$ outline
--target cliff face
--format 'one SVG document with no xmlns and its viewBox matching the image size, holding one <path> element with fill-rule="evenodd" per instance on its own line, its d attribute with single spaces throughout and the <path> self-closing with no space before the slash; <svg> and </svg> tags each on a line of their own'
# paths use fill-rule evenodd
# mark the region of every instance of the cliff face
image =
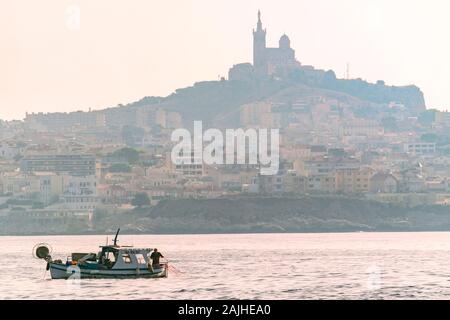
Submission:
<svg viewBox="0 0 450 320">
<path fill-rule="evenodd" d="M 343 79 L 337 79 L 333 71 L 327 71 L 312 69 L 301 68 L 291 72 L 287 77 L 291 81 L 295 83 L 299 83 L 314 87 L 322 88 L 332 90 L 338 92 L 345 93 L 365 101 L 382 104 L 387 104 L 391 102 L 395 102 L 403 104 L 412 112 L 417 113 L 424 111 L 426 107 L 424 95 L 418 87 L 413 85 L 405 86 L 386 86 L 383 80 L 376 83 L 370 83 L 361 79 L 353 79 L 349 80 Z"/>
<path fill-rule="evenodd" d="M 412 85 L 400 87 L 392 86 L 387 86 L 381 83 L 377 84 L 371 84 L 361 80 L 338 80 L 335 86 L 336 86 L 335 90 L 347 93 L 361 99 L 376 103 L 385 104 L 392 102 L 401 103 L 412 112 L 417 114 L 426 110 L 424 95 L 418 87 Z"/>
</svg>

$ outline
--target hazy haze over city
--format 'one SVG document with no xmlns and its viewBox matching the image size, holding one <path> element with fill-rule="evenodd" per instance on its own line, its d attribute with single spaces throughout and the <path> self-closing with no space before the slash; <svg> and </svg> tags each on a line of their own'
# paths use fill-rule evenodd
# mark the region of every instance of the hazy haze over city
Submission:
<svg viewBox="0 0 450 320">
<path fill-rule="evenodd" d="M 252 62 L 252 30 L 255 26 L 257 9 L 261 9 L 263 22 L 268 32 L 268 45 L 275 45 L 281 33 L 288 33 L 300 63 L 323 69 L 333 69 L 339 77 L 344 77 L 347 62 L 350 63 L 350 76 L 374 82 L 382 78 L 389 85 L 415 84 L 421 88 L 425 95 L 427 106 L 444 110 L 450 106 L 449 76 L 450 72 L 450 46 L 447 40 L 450 21 L 447 16 L 450 9 L 450 3 L 445 0 L 377 0 L 263 1 L 211 0 L 155 1 L 136 0 L 131 2 L 104 0 L 45 0 L 39 1 L 3 0 L 0 5 L 0 119 L 22 119 L 26 112 L 70 111 L 96 109 L 134 101 L 148 95 L 167 95 L 177 88 L 191 85 L 196 81 L 213 80 L 226 75 L 229 67 L 243 61 Z M 80 25 L 71 20 L 78 7 L 80 11 Z"/>
</svg>

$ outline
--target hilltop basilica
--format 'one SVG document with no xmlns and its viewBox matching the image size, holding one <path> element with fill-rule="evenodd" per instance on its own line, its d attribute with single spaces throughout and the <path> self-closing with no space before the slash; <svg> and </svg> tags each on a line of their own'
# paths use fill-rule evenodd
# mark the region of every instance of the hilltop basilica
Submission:
<svg viewBox="0 0 450 320">
<path fill-rule="evenodd" d="M 257 28 L 253 30 L 253 65 L 249 63 L 244 63 L 233 66 L 229 71 L 229 80 L 250 80 L 256 78 L 263 78 L 269 76 L 286 74 L 284 73 L 295 68 L 300 67 L 300 63 L 295 59 L 295 51 L 290 46 L 290 40 L 288 36 L 284 34 L 280 39 L 278 48 L 271 48 L 266 46 L 266 29 L 263 29 L 261 18 L 261 12 L 258 10 L 258 17 Z"/>
</svg>

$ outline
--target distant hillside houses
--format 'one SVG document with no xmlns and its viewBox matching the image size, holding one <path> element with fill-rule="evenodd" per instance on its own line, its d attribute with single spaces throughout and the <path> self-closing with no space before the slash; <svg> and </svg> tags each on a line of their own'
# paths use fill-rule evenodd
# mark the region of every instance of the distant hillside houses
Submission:
<svg viewBox="0 0 450 320">
<path fill-rule="evenodd" d="M 97 217 L 147 212 L 165 200 L 182 199 L 281 198 L 338 197 L 400 203 L 405 206 L 418 206 L 426 204 L 450 205 L 450 112 L 426 109 L 422 92 L 415 86 L 398 87 L 388 86 L 382 81 L 369 83 L 361 79 L 338 79 L 333 71 L 318 70 L 300 63 L 288 36 L 282 35 L 276 48 L 266 43 L 266 32 L 259 12 L 257 26 L 253 31 L 253 62 L 234 65 L 230 70 L 228 80 L 222 77 L 219 81 L 200 81 L 189 87 L 177 89 L 167 97 L 146 97 L 136 102 L 95 111 L 59 113 L 28 113 L 23 121 L 0 121 L 0 216 L 6 219 L 18 217 L 17 227 L 25 218 L 42 223 L 70 223 L 86 227 Z M 280 129 L 280 170 L 272 176 L 261 176 L 259 164 L 220 165 L 194 164 L 174 164 L 170 157 L 174 142 L 171 137 L 174 130 L 180 128 L 191 130 L 196 120 L 203 121 L 203 130 L 210 129 Z"/>
</svg>

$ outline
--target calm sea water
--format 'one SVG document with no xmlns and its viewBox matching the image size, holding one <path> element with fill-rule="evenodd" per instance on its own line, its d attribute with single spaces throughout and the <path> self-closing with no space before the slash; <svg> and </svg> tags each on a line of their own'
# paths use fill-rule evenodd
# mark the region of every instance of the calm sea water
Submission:
<svg viewBox="0 0 450 320">
<path fill-rule="evenodd" d="M 0 260 L 0 298 L 5 299 L 229 299 L 450 299 L 450 233 L 354 233 L 350 234 L 278 234 L 232 235 L 120 236 L 120 243 L 146 247 L 157 247 L 180 272 L 171 272 L 168 279 L 92 280 L 83 280 L 79 283 L 62 280 L 50 280 L 49 274 L 45 272 L 45 262 L 32 258 L 32 248 L 36 243 L 45 242 L 52 244 L 54 258 L 64 258 L 72 251 L 97 252 L 98 246 L 105 243 L 106 236 L 50 236 L 28 237 L 0 237 L 2 254 Z"/>
</svg>

